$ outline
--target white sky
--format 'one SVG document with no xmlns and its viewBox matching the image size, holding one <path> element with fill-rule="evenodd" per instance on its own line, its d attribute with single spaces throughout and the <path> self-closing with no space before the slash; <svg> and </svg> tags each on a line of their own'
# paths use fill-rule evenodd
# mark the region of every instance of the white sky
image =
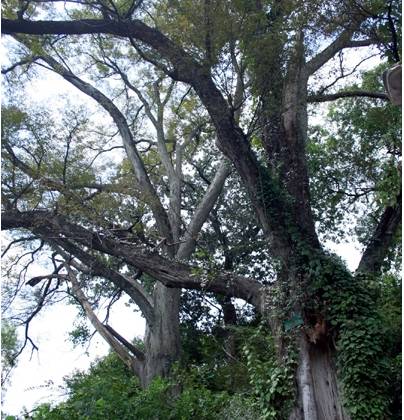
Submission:
<svg viewBox="0 0 404 420">
<path fill-rule="evenodd" d="M 70 374 L 75 370 L 84 370 L 88 368 L 91 362 L 98 357 L 105 356 L 108 352 L 109 347 L 101 337 L 97 334 L 92 340 L 89 348 L 78 347 L 74 349 L 72 343 L 68 341 L 68 334 L 71 330 L 76 313 L 76 309 L 63 303 L 59 303 L 52 307 L 47 309 L 32 321 L 30 328 L 30 336 L 39 348 L 39 352 L 34 352 L 32 358 L 28 346 L 19 359 L 18 364 L 11 375 L 11 384 L 7 389 L 3 403 L 2 412 L 16 415 L 25 407 L 30 410 L 41 402 L 54 402 L 63 397 L 63 390 L 59 388 L 63 383 L 63 377 Z M 132 309 L 119 302 L 112 310 L 109 322 L 121 335 L 130 340 L 135 337 L 143 337 L 145 324 L 144 320 L 138 313 L 134 313 Z M 51 380 L 53 385 L 46 386 Z"/>
<path fill-rule="evenodd" d="M 30 361 L 30 351 L 23 353 L 11 377 L 11 382 L 6 393 L 2 408 L 3 412 L 16 415 L 25 407 L 30 410 L 40 402 L 53 402 L 62 397 L 61 391 L 58 387 L 63 384 L 63 376 L 71 374 L 75 369 L 86 369 L 94 359 L 107 354 L 109 348 L 101 338 L 94 337 L 86 355 L 83 348 L 74 349 L 71 343 L 67 341 L 67 333 L 71 330 L 75 314 L 75 309 L 62 303 L 48 309 L 32 322 L 30 335 L 39 347 L 39 353 L 35 353 Z M 60 95 L 67 95 L 72 103 L 82 103 L 94 107 L 94 102 L 58 76 L 48 71 L 42 71 L 43 78 L 34 82 L 31 89 L 32 95 L 28 100 L 34 102 L 60 107 L 61 102 Z M 119 303 L 112 312 L 110 323 L 122 335 L 129 340 L 144 335 L 144 321 L 139 314 L 134 312 L 123 304 Z M 340 244 L 327 243 L 326 246 L 339 255 L 346 261 L 350 269 L 354 270 L 359 262 L 360 254 L 357 244 L 344 242 Z M 45 386 L 51 380 L 53 385 Z M 373 59 L 371 65 L 375 64 Z"/>
</svg>

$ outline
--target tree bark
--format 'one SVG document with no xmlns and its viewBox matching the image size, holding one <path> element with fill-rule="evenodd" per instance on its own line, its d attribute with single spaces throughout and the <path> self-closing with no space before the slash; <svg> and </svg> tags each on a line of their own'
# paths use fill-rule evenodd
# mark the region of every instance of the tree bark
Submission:
<svg viewBox="0 0 404 420">
<path fill-rule="evenodd" d="M 380 270 L 384 260 L 396 236 L 402 221 L 402 192 L 400 191 L 395 204 L 391 206 L 386 207 L 374 232 L 370 239 L 368 244 L 363 254 L 360 262 L 356 271 L 357 274 L 364 273 L 362 274 L 370 273 L 377 274 Z"/>
<path fill-rule="evenodd" d="M 334 361 L 335 353 L 326 342 L 312 343 L 308 342 L 306 335 L 303 331 L 300 331 L 298 336 L 297 343 L 299 347 L 299 360 L 296 375 L 297 396 L 296 403 L 289 417 L 289 420 L 349 420 L 350 418 L 346 412 L 342 404 L 342 398 L 338 381 L 336 367 Z"/>
<path fill-rule="evenodd" d="M 146 325 L 145 344 L 145 368 L 143 377 L 141 379 L 141 385 L 146 388 L 156 376 L 167 377 L 174 362 L 178 360 L 180 353 L 179 312 L 180 289 L 170 289 L 157 282 L 153 295 L 155 311 L 154 323 Z"/>
</svg>

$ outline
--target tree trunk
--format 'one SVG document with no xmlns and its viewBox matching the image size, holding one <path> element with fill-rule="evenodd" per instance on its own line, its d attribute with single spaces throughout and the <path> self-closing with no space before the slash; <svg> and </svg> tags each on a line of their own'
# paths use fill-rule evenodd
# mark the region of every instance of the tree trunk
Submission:
<svg viewBox="0 0 404 420">
<path fill-rule="evenodd" d="M 297 398 L 296 403 L 289 417 L 289 420 L 349 420 L 350 418 L 343 407 L 342 402 L 342 397 L 337 378 L 336 367 L 334 361 L 334 352 L 327 343 L 322 342 L 314 344 L 309 342 L 304 331 L 299 333 L 298 341 L 299 349 L 299 359 L 296 374 Z"/>
<path fill-rule="evenodd" d="M 160 283 L 156 283 L 153 296 L 155 312 L 155 319 L 152 325 L 147 324 L 145 338 L 145 367 L 143 376 L 141 380 L 142 387 L 146 387 L 157 377 L 167 377 L 173 363 L 178 360 L 180 353 L 179 311 L 180 297 L 181 289 L 167 288 Z"/>
</svg>

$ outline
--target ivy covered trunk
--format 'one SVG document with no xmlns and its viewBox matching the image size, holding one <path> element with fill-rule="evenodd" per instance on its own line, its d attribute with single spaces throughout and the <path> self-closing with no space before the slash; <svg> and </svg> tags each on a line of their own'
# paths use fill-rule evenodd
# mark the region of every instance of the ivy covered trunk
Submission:
<svg viewBox="0 0 404 420">
<path fill-rule="evenodd" d="M 146 358 L 141 383 L 143 387 L 147 387 L 155 377 L 167 377 L 173 363 L 178 360 L 180 353 L 179 313 L 180 290 L 166 287 L 157 282 L 154 292 L 153 297 L 155 311 L 154 324 L 146 326 L 145 345 L 145 352 Z"/>
<path fill-rule="evenodd" d="M 279 317 L 274 324 L 273 333 L 283 355 L 289 352 L 295 353 L 296 363 L 294 378 L 295 393 L 289 420 L 344 420 L 349 418 L 343 407 L 341 390 L 338 384 L 337 371 L 335 363 L 335 348 L 331 337 L 327 331 L 327 321 L 323 317 L 323 305 L 312 286 L 312 282 L 316 280 L 311 274 L 311 266 L 322 251 L 315 229 L 310 200 L 309 178 L 306 158 L 307 126 L 307 86 L 308 76 L 305 66 L 304 57 L 303 34 L 296 34 L 294 50 L 287 63 L 287 72 L 283 75 L 281 70 L 285 63 L 281 44 L 278 51 L 272 54 L 271 59 L 266 65 L 273 70 L 269 72 L 256 63 L 257 86 L 263 102 L 261 117 L 262 133 L 262 141 L 267 157 L 267 170 L 261 172 L 262 188 L 257 194 L 265 210 L 264 216 L 269 227 L 270 251 L 273 257 L 279 262 L 278 283 L 281 299 L 273 306 Z"/>
<path fill-rule="evenodd" d="M 310 293 L 315 289 L 309 285 L 306 278 L 306 286 L 302 287 L 302 277 L 292 282 L 295 287 L 291 288 L 282 287 L 282 284 L 276 285 L 270 292 L 269 301 L 264 311 L 269 317 L 269 322 L 276 346 L 280 368 L 284 370 L 290 392 L 285 396 L 282 411 L 289 414 L 289 420 L 345 420 L 350 418 L 343 403 L 344 399 L 337 371 L 336 358 L 337 354 L 335 342 L 338 336 L 337 330 L 331 327 L 332 314 L 327 312 L 326 308 L 322 303 L 322 292 L 316 293 Z"/>
</svg>

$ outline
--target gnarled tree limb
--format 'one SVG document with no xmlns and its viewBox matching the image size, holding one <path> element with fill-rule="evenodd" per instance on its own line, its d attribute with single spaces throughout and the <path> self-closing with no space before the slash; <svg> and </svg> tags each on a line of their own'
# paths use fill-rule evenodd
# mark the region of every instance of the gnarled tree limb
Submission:
<svg viewBox="0 0 404 420">
<path fill-rule="evenodd" d="M 170 260 L 155 253 L 151 253 L 124 243 L 99 233 L 95 233 L 70 222 L 65 218 L 45 210 L 27 211 L 29 212 L 7 211 L 2 213 L 3 229 L 13 229 L 24 228 L 32 231 L 48 240 L 54 241 L 68 252 L 72 249 L 72 241 L 82 246 L 120 258 L 130 265 L 148 274 L 168 287 L 179 288 L 184 288 L 209 291 L 246 300 L 254 305 L 259 309 L 261 306 L 260 283 L 252 279 L 225 272 L 210 272 L 175 261 Z"/>
</svg>

